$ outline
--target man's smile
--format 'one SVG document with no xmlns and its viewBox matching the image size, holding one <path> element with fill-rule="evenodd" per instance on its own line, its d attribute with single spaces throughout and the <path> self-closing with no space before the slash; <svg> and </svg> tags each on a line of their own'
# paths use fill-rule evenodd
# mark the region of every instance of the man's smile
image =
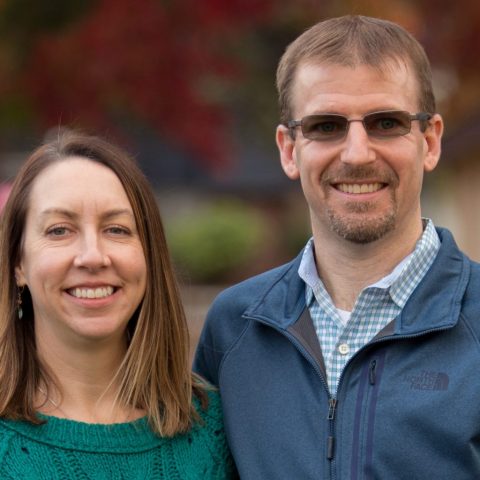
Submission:
<svg viewBox="0 0 480 480">
<path fill-rule="evenodd" d="M 342 183 L 334 184 L 333 187 L 340 191 L 344 193 L 354 194 L 358 194 L 373 193 L 380 190 L 387 185 L 383 183 L 376 182 L 372 183 Z"/>
</svg>

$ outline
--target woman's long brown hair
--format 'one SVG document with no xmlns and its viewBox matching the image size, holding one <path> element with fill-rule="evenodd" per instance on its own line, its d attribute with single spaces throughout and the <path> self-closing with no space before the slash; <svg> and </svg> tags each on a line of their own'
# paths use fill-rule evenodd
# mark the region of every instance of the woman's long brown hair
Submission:
<svg viewBox="0 0 480 480">
<path fill-rule="evenodd" d="M 118 403 L 144 409 L 153 430 L 162 436 L 171 436 L 187 430 L 198 416 L 192 402 L 192 397 L 195 393 L 204 404 L 206 398 L 202 382 L 191 374 L 189 363 L 189 338 L 186 320 L 168 250 L 158 206 L 150 185 L 136 164 L 123 150 L 100 138 L 69 131 L 34 151 L 18 173 L 0 221 L 0 417 L 26 420 L 39 424 L 34 403 L 39 383 L 56 385 L 55 379 L 38 359 L 35 345 L 33 309 L 28 288 L 23 292 L 23 316 L 20 320 L 17 315 L 17 300 L 18 290 L 15 279 L 15 267 L 20 263 L 23 234 L 32 186 L 38 175 L 52 164 L 73 157 L 82 157 L 106 166 L 114 172 L 122 183 L 132 207 L 147 264 L 147 284 L 144 298 L 128 326 L 130 340 L 127 352 L 111 384 L 119 385 L 117 399 Z"/>
</svg>

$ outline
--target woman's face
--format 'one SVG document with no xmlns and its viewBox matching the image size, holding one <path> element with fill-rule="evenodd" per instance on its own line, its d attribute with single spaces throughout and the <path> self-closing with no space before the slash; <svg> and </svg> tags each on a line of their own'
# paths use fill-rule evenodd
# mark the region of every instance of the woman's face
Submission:
<svg viewBox="0 0 480 480">
<path fill-rule="evenodd" d="M 44 170 L 35 180 L 31 191 L 23 237 L 21 261 L 16 268 L 17 282 L 28 286 L 32 298 L 37 342 L 48 347 L 63 344 L 117 341 L 123 342 L 126 325 L 144 297 L 147 276 L 145 256 L 139 237 L 133 211 L 123 186 L 113 171 L 102 165 L 81 157 L 72 157 L 53 164 Z"/>
</svg>

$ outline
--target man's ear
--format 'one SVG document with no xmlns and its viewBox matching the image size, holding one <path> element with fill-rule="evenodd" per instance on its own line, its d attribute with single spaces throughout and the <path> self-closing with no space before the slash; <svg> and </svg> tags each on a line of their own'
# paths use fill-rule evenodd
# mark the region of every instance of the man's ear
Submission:
<svg viewBox="0 0 480 480">
<path fill-rule="evenodd" d="M 296 163 L 295 152 L 295 140 L 291 136 L 288 128 L 283 125 L 278 125 L 276 131 L 276 142 L 279 150 L 281 163 L 283 169 L 285 173 L 290 179 L 295 180 L 299 178 L 299 171 Z"/>
<path fill-rule="evenodd" d="M 440 158 L 441 150 L 441 142 L 444 126 L 442 117 L 436 113 L 428 123 L 429 124 L 424 134 L 426 145 L 426 149 L 424 161 L 424 168 L 425 172 L 431 172 L 436 166 Z"/>
</svg>

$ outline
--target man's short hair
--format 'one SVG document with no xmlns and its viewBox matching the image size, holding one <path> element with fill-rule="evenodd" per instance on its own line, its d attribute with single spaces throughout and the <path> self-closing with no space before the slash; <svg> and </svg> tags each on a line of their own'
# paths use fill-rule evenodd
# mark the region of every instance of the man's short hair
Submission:
<svg viewBox="0 0 480 480">
<path fill-rule="evenodd" d="M 417 78 L 418 88 L 418 107 L 420 111 L 435 113 L 435 100 L 433 92 L 430 64 L 423 48 L 413 36 L 398 24 L 381 19 L 354 15 L 349 15 L 330 19 L 318 23 L 307 30 L 288 46 L 280 61 L 277 71 L 277 87 L 279 96 L 280 120 L 283 124 L 292 119 L 292 90 L 299 65 L 305 63 L 349 66 L 353 68 L 359 65 L 367 65 L 383 71 L 391 65 L 405 64 Z"/>
</svg>

